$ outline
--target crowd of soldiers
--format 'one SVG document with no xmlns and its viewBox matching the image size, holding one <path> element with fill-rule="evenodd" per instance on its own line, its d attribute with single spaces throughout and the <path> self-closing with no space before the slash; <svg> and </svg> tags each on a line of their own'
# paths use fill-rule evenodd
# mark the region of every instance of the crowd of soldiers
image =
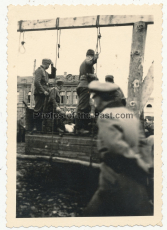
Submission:
<svg viewBox="0 0 167 230">
<path fill-rule="evenodd" d="M 83 62 L 80 67 L 79 84 L 77 88 L 78 102 L 76 113 L 76 117 L 74 117 L 75 131 L 76 135 L 84 135 L 90 133 L 90 121 L 95 121 L 98 128 L 98 143 L 97 147 L 101 157 L 101 164 L 99 182 L 99 187 L 84 212 L 84 216 L 119 216 L 123 215 L 136 216 L 153 215 L 153 141 L 149 142 L 152 146 L 148 149 L 145 136 L 139 120 L 134 116 L 129 117 L 130 112 L 126 107 L 126 100 L 122 91 L 119 86 L 114 83 L 114 78 L 111 74 L 105 77 L 106 83 L 100 83 L 97 77 L 94 73 L 94 69 L 93 65 L 97 62 L 98 56 L 93 50 L 88 50 L 86 54 L 86 58 Z M 63 82 L 58 80 L 50 89 L 48 84 L 49 78 L 46 71 L 52 63 L 50 59 L 43 59 L 42 64 L 35 72 L 35 105 L 34 112 L 39 113 L 43 112 L 45 113 L 54 112 L 59 115 L 63 113 L 60 108 L 60 97 L 59 92 L 63 86 Z M 55 119 L 54 125 L 59 133 L 64 133 L 64 123 L 63 116 L 59 116 L 59 119 Z M 44 118 L 42 122 L 42 131 L 46 132 L 47 122 Z M 32 134 L 36 130 L 39 119 L 36 119 Z M 86 114 L 90 114 L 89 119 L 84 118 Z M 117 117 L 118 114 L 124 114 L 124 117 Z M 149 139 L 153 140 L 153 136 Z"/>
</svg>

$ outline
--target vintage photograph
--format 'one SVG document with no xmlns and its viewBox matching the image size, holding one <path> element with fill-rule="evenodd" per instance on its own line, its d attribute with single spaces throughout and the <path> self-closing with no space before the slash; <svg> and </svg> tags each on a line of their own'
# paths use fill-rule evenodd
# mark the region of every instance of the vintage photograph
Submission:
<svg viewBox="0 0 167 230">
<path fill-rule="evenodd" d="M 152 47 L 152 31 L 154 31 L 154 17 L 150 15 L 99 15 L 90 17 L 58 18 L 47 20 L 19 20 L 17 29 L 19 46 L 18 54 L 17 99 L 17 182 L 16 205 L 16 218 L 45 217 L 87 217 L 110 216 L 149 216 L 154 214 L 154 129 L 154 56 L 150 54 Z M 37 45 L 40 39 L 40 46 Z"/>
<path fill-rule="evenodd" d="M 155 5 L 151 7 L 145 5 L 140 7 L 136 6 L 128 6 L 123 8 L 118 6 L 83 7 L 65 6 L 9 7 L 8 73 L 8 146 L 7 165 L 8 169 L 7 200 L 7 227 L 52 226 L 106 226 L 161 225 L 161 126 L 161 38 L 161 6 Z"/>
</svg>

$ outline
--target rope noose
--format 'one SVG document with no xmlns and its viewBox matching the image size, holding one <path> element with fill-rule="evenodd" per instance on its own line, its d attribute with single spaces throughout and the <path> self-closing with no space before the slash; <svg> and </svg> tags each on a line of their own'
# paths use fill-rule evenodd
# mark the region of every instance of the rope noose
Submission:
<svg viewBox="0 0 167 230">
<path fill-rule="evenodd" d="M 59 18 L 57 18 L 56 21 L 57 36 L 56 49 L 56 54 L 55 67 L 56 71 L 55 69 L 55 77 L 54 88 L 55 86 L 56 79 L 57 65 L 57 58 L 61 57 L 59 55 L 60 44 L 60 40 L 61 30 L 59 30 Z M 54 122 L 54 105 L 53 107 L 52 122 L 52 142 L 51 151 L 50 158 L 50 162 L 52 161 L 53 151 L 53 138 Z M 54 99 L 55 97 L 55 89 L 54 91 Z M 58 142 L 58 150 L 59 148 L 59 140 Z"/>
<path fill-rule="evenodd" d="M 20 32 L 19 41 L 19 52 L 22 54 L 24 54 L 26 51 L 24 44 L 25 44 L 24 37 L 24 32 Z M 21 34 L 23 33 L 23 39 L 20 43 L 21 38 Z M 23 52 L 22 53 L 21 48 L 23 48 Z"/>
</svg>

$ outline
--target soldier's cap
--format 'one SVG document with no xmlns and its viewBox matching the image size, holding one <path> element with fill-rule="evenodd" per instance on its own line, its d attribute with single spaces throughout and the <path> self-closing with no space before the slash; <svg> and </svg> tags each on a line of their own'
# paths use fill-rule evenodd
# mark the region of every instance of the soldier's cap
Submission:
<svg viewBox="0 0 167 230">
<path fill-rule="evenodd" d="M 51 59 L 44 59 L 42 60 L 42 64 L 45 64 L 43 65 L 47 64 L 51 64 L 52 63 Z"/>
<path fill-rule="evenodd" d="M 114 76 L 112 75 L 106 75 L 105 77 L 105 81 L 114 83 Z"/>
<path fill-rule="evenodd" d="M 95 54 L 94 50 L 90 49 L 88 49 L 86 55 L 87 56 L 94 56 Z"/>
<path fill-rule="evenodd" d="M 105 97 L 108 101 L 111 97 L 113 98 L 115 91 L 119 89 L 119 86 L 114 83 L 102 83 L 98 81 L 92 81 L 88 86 L 88 87 L 93 94 L 93 97 L 95 97 L 95 95 L 99 95 L 104 96 L 104 99 Z"/>
</svg>

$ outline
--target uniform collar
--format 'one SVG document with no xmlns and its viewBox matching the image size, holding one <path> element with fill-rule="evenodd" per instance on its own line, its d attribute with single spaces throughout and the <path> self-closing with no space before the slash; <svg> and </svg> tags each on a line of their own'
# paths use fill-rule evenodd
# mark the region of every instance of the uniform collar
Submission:
<svg viewBox="0 0 167 230">
<path fill-rule="evenodd" d="M 104 109 L 109 108 L 122 107 L 123 107 L 122 103 L 119 101 L 110 101 L 103 107 L 102 111 L 104 111 Z"/>
<path fill-rule="evenodd" d="M 41 66 L 43 65 L 39 66 L 45 70 L 43 66 Z"/>
</svg>

